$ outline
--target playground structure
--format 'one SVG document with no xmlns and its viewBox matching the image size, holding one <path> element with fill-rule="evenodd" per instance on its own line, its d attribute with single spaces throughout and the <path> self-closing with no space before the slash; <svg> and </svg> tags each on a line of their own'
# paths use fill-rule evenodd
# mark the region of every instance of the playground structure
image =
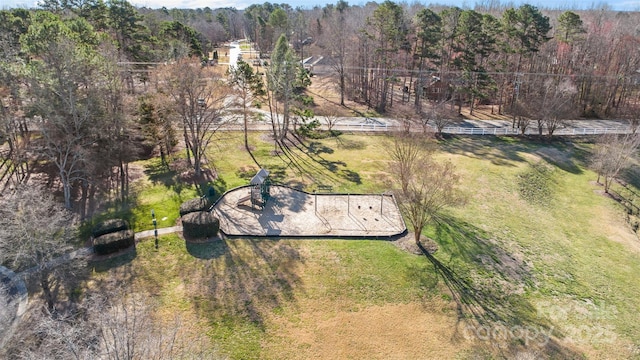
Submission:
<svg viewBox="0 0 640 360">
<path fill-rule="evenodd" d="M 270 187 L 269 172 L 264 169 L 260 169 L 256 175 L 250 180 L 249 193 L 245 196 L 238 199 L 236 205 L 239 206 L 250 200 L 252 210 L 258 208 L 262 211 L 270 197 Z"/>
<path fill-rule="evenodd" d="M 259 194 L 256 200 L 262 200 L 261 191 L 264 185 L 264 180 L 261 186 L 249 185 L 227 191 L 214 205 L 211 210 L 220 221 L 220 232 L 229 236 L 286 237 L 337 237 L 386 239 L 406 233 L 406 226 L 394 197 L 390 194 L 365 194 L 311 193 L 281 185 L 268 185 L 268 202 L 262 201 L 260 211 L 255 211 L 239 205 L 250 200 L 252 195 Z"/>
</svg>

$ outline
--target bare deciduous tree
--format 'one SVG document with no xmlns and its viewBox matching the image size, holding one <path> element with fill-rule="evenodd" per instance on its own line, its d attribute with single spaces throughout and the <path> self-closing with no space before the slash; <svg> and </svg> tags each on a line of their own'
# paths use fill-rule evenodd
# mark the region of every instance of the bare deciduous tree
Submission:
<svg viewBox="0 0 640 360">
<path fill-rule="evenodd" d="M 222 116 L 225 102 L 230 92 L 229 87 L 224 85 L 219 77 L 207 68 L 202 67 L 199 61 L 192 59 L 183 59 L 175 64 L 167 66 L 166 71 L 160 75 L 164 77 L 163 88 L 172 97 L 175 103 L 175 110 L 182 122 L 184 136 L 188 159 L 191 163 L 191 156 L 193 156 L 192 165 L 196 176 L 201 175 L 202 163 L 205 158 L 205 151 L 216 133 L 224 123 Z"/>
<path fill-rule="evenodd" d="M 617 114 L 619 118 L 626 120 L 632 133 L 638 133 L 640 129 L 640 104 L 635 103 L 631 103 L 620 108 Z"/>
<path fill-rule="evenodd" d="M 455 167 L 451 162 L 436 160 L 433 153 L 424 137 L 417 137 L 410 134 L 394 136 L 390 154 L 392 161 L 389 172 L 395 177 L 393 185 L 400 209 L 408 219 L 413 229 L 416 243 L 419 243 L 422 231 L 427 224 L 437 218 L 443 209 L 460 204 L 464 200 L 458 189 L 459 177 L 455 171 Z"/>
<path fill-rule="evenodd" d="M 23 184 L 18 186 L 13 192 L 4 194 L 0 199 L 0 263 L 8 264 L 14 271 L 26 271 L 32 279 L 37 281 L 49 310 L 53 312 L 56 301 L 56 292 L 52 283 L 56 270 L 52 263 L 56 257 L 64 253 L 71 248 L 70 243 L 75 237 L 75 228 L 72 217 L 69 211 L 59 206 L 50 193 L 36 186 Z"/>
<path fill-rule="evenodd" d="M 345 96 L 347 89 L 347 70 L 348 52 L 350 45 L 350 35 L 355 32 L 354 25 L 354 21 L 347 21 L 347 14 L 350 10 L 346 1 L 339 0 L 336 5 L 331 11 L 330 16 L 326 17 L 326 29 L 320 36 L 318 45 L 324 49 L 330 54 L 327 58 L 338 79 L 336 86 L 340 93 L 340 105 L 345 106 Z"/>
<path fill-rule="evenodd" d="M 402 103 L 397 106 L 397 117 L 400 123 L 402 130 L 407 133 L 411 132 L 411 129 L 414 124 L 421 124 L 425 117 L 421 117 L 417 110 L 413 107 L 407 104 L 402 104 Z"/>
<path fill-rule="evenodd" d="M 334 128 L 341 120 L 338 116 L 334 115 L 326 115 L 325 117 L 324 115 L 325 122 L 327 126 L 327 131 L 331 132 L 335 129 Z"/>
<path fill-rule="evenodd" d="M 426 134 L 428 123 L 431 121 L 435 125 L 438 136 L 442 135 L 444 128 L 451 124 L 453 118 L 457 116 L 457 112 L 446 105 L 448 105 L 451 101 L 441 101 L 434 104 L 426 111 L 425 110 L 422 120 L 423 130 Z"/>
<path fill-rule="evenodd" d="M 518 114 L 521 118 L 518 124 L 523 135 L 531 122 L 535 121 L 538 130 L 538 134 L 542 136 L 545 128 L 549 137 L 553 136 L 554 132 L 564 125 L 567 120 L 577 115 L 576 109 L 572 102 L 577 93 L 577 89 L 570 79 L 557 79 L 553 78 L 541 79 L 542 83 L 535 84 L 525 98 L 521 99 L 517 105 Z"/>
<path fill-rule="evenodd" d="M 513 116 L 513 126 L 519 130 L 521 135 L 525 135 L 532 122 L 531 118 L 528 117 L 529 110 L 529 106 L 528 102 L 518 98 L 512 107 Z"/>
<path fill-rule="evenodd" d="M 162 164 L 168 165 L 167 156 L 171 154 L 178 142 L 176 132 L 170 116 L 171 110 L 170 102 L 166 94 L 156 93 L 151 93 L 138 99 L 139 102 L 137 115 L 139 116 L 139 121 L 142 127 L 142 132 L 146 140 L 154 150 L 157 148 L 160 154 Z"/>
<path fill-rule="evenodd" d="M 5 101 L 0 92 L 0 139 L 6 142 L 8 149 L 2 152 L 3 159 L 0 165 L 2 172 L 0 175 L 0 180 L 5 182 L 3 188 L 12 183 L 18 184 L 27 178 L 29 170 L 29 163 L 26 156 L 30 138 L 30 134 L 27 130 L 25 119 L 18 115 L 18 108 L 16 99 Z"/>
<path fill-rule="evenodd" d="M 124 203 L 128 200 L 129 188 L 129 163 L 138 157 L 141 150 L 139 142 L 133 139 L 139 138 L 136 133 L 137 129 L 132 122 L 131 114 L 133 109 L 131 96 L 126 94 L 125 84 L 120 74 L 120 70 L 117 65 L 116 50 L 104 47 L 103 51 L 106 55 L 101 65 L 101 93 L 100 97 L 103 101 L 104 115 L 97 134 L 98 148 L 97 152 L 98 159 L 90 163 L 89 170 L 95 176 L 106 171 L 116 185 L 114 191 L 120 203 Z M 87 192 L 88 185 L 83 181 L 82 204 L 84 205 L 88 196 Z"/>
<path fill-rule="evenodd" d="M 604 181 L 604 189 L 608 194 L 611 184 L 620 173 L 622 171 L 628 167 L 634 157 L 638 156 L 638 151 L 640 148 L 640 133 L 634 133 L 621 135 L 611 134 L 602 136 L 596 145 L 592 160 L 592 164 L 598 175 L 598 184 L 602 178 Z"/>
<path fill-rule="evenodd" d="M 97 339 L 100 343 L 99 348 L 101 353 L 106 354 L 105 358 L 112 359 L 169 359 L 181 356 L 177 352 L 178 333 L 181 327 L 178 321 L 166 327 L 162 326 L 154 322 L 153 312 L 154 308 L 146 296 L 119 291 L 115 300 L 110 301 L 103 296 L 95 296 L 88 301 L 91 313 L 90 319 L 97 330 Z"/>
<path fill-rule="evenodd" d="M 219 357 L 203 336 L 196 333 L 185 324 L 178 316 L 164 322 L 155 316 L 156 306 L 148 296 L 117 289 L 106 294 L 91 293 L 73 309 L 64 313 L 53 313 L 33 310 L 20 327 L 20 340 L 10 345 L 8 351 L 11 357 L 21 359 L 73 359 L 140 360 L 153 359 L 157 360 L 183 358 L 214 359 Z"/>
<path fill-rule="evenodd" d="M 50 312 L 46 310 L 32 309 L 27 316 L 23 319 L 16 335 L 19 340 L 8 348 L 11 357 L 22 359 L 72 359 L 79 360 L 96 358 L 97 349 L 96 344 L 92 339 L 95 335 L 95 328 L 89 325 L 81 312 L 74 313 L 60 312 Z"/>
</svg>

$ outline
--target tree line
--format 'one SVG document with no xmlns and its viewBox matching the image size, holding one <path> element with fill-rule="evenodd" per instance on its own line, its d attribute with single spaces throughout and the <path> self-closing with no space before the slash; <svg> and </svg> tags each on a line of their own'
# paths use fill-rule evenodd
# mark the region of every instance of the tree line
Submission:
<svg viewBox="0 0 640 360">
<path fill-rule="evenodd" d="M 524 133 L 528 127 L 533 126 L 552 135 L 565 119 L 580 117 L 616 117 L 630 120 L 637 126 L 639 74 L 640 65 L 637 50 L 640 39 L 637 27 L 639 13 L 615 12 L 605 8 L 578 11 L 542 10 L 527 4 L 517 7 L 494 5 L 480 5 L 473 9 L 453 7 L 410 5 L 388 1 L 351 7 L 345 0 L 334 4 L 305 11 L 271 4 L 253 5 L 245 10 L 249 36 L 264 50 L 270 49 L 275 34 L 283 33 L 290 34 L 292 45 L 302 54 L 306 39 L 311 38 L 319 49 L 316 53 L 325 57 L 332 67 L 341 95 L 341 104 L 347 98 L 362 102 L 383 113 L 394 106 L 403 108 L 412 103 L 411 116 L 419 122 L 440 113 L 450 116 L 467 106 L 472 116 L 477 104 L 493 104 L 495 113 L 512 116 L 515 125 Z"/>
<path fill-rule="evenodd" d="M 4 186 L 27 181 L 34 172 L 49 175 L 48 183 L 59 189 L 66 208 L 77 210 L 83 217 L 90 214 L 96 194 L 111 194 L 116 204 L 124 204 L 128 200 L 129 162 L 159 151 L 164 159 L 177 144 L 177 129 L 182 129 L 190 162 L 199 174 L 202 154 L 211 138 L 210 126 L 217 118 L 225 87 L 220 84 L 220 77 L 206 72 L 199 63 L 209 42 L 204 35 L 179 21 L 158 19 L 146 16 L 126 1 L 86 1 L 75 2 L 46 0 L 41 5 L 41 9 L 17 9 L 0 11 L 0 67 L 1 135 L 3 144 L 2 182 Z M 190 66 L 184 59 L 196 58 L 195 66 Z"/>
</svg>

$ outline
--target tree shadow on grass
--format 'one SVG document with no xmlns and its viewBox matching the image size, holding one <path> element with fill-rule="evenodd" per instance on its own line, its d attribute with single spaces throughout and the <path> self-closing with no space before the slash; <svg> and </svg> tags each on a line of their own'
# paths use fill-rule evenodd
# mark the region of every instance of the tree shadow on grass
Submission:
<svg viewBox="0 0 640 360">
<path fill-rule="evenodd" d="M 447 253 L 451 254 L 450 263 L 455 259 L 453 266 L 458 265 L 464 273 L 456 273 L 453 268 L 445 265 L 433 256 L 428 254 L 427 258 L 433 263 L 435 269 L 444 279 L 456 300 L 460 317 L 465 317 L 469 315 L 480 323 L 495 321 L 503 321 L 509 323 L 516 322 L 523 318 L 523 314 L 519 314 L 514 311 L 522 310 L 527 314 L 532 313 L 532 308 L 514 308 L 509 306 L 507 292 L 516 294 L 518 289 L 509 288 L 508 285 L 513 284 L 524 286 L 531 279 L 531 272 L 526 263 L 517 260 L 497 245 L 490 242 L 484 232 L 467 223 L 457 221 L 450 217 L 442 217 L 437 225 L 436 234 L 439 244 Z M 489 277 L 497 276 L 505 282 L 493 283 L 494 287 L 490 287 L 483 283 L 483 278 L 474 273 L 476 269 L 481 274 L 489 273 Z M 474 282 L 483 286 L 474 286 Z"/>
<path fill-rule="evenodd" d="M 176 194 L 180 195 L 184 189 L 192 186 L 196 188 L 201 195 L 205 194 L 209 185 L 217 180 L 217 175 L 215 171 L 205 167 L 201 168 L 201 174 L 196 176 L 193 167 L 184 159 L 175 159 L 169 165 L 163 164 L 159 159 L 155 159 L 146 166 L 144 172 L 152 183 L 161 185 L 169 189 L 173 190 Z"/>
<path fill-rule="evenodd" d="M 199 242 L 185 241 L 187 252 L 191 255 L 199 259 L 208 260 L 217 258 L 224 255 L 228 251 L 226 243 L 218 238 L 207 241 Z"/>
<path fill-rule="evenodd" d="M 359 173 L 346 169 L 344 169 L 338 173 L 347 180 L 353 183 L 358 185 L 362 184 L 361 178 L 359 174 Z"/>
<path fill-rule="evenodd" d="M 639 190 L 635 195 L 640 197 L 640 166 L 636 165 L 637 166 L 630 167 L 623 171 L 620 177 L 625 184 L 629 184 Z"/>
<path fill-rule="evenodd" d="M 583 172 L 582 168 L 588 159 L 588 151 L 580 144 L 559 139 L 552 141 L 545 141 L 538 138 L 527 138 L 506 136 L 492 136 L 470 137 L 453 136 L 447 140 L 440 143 L 444 151 L 477 159 L 488 160 L 495 165 L 504 166 L 517 166 L 513 163 L 524 162 L 528 160 L 522 154 L 532 154 L 565 171 L 574 174 L 579 174 Z"/>
<path fill-rule="evenodd" d="M 442 148 L 447 152 L 462 155 L 476 159 L 490 160 L 492 164 L 503 166 L 515 166 L 512 162 L 521 162 L 526 160 L 518 153 L 524 151 L 529 153 L 532 149 L 523 145 L 519 139 L 510 137 L 501 137 L 489 136 L 473 137 L 454 136 L 441 142 Z"/>
<path fill-rule="evenodd" d="M 132 248 L 124 249 L 117 253 L 111 254 L 107 256 L 94 256 L 94 259 L 89 260 L 88 265 L 91 271 L 100 273 L 102 272 L 106 272 L 112 269 L 124 266 L 130 264 L 137 256 L 137 252 L 135 246 L 130 247 Z"/>
<path fill-rule="evenodd" d="M 450 217 L 443 217 L 437 226 L 436 234 L 441 248 L 451 255 L 448 265 L 430 253 L 421 245 L 419 246 L 423 254 L 432 264 L 436 273 L 444 282 L 457 306 L 458 319 L 467 323 L 463 325 L 464 336 L 479 340 L 485 340 L 484 345 L 508 359 L 521 351 L 537 351 L 551 357 L 574 358 L 582 356 L 560 344 L 556 339 L 564 336 L 555 329 L 553 323 L 542 315 L 533 304 L 523 296 L 528 283 L 533 281 L 532 269 L 528 264 L 509 253 L 488 237 L 486 233 L 470 224 L 458 221 Z M 505 338 L 491 338 L 496 331 L 504 336 L 507 330 Z M 516 329 L 522 333 L 511 336 Z"/>
<path fill-rule="evenodd" d="M 330 154 L 335 151 L 331 148 L 314 141 L 307 144 L 302 140 L 296 137 L 295 139 L 288 139 L 282 147 L 284 156 L 289 166 L 297 173 L 302 174 L 310 178 L 314 183 L 321 184 L 333 184 L 342 183 L 346 181 L 358 184 L 361 182 L 359 174 L 346 169 L 347 165 L 344 161 L 326 159 L 321 154 Z"/>
<path fill-rule="evenodd" d="M 333 149 L 317 141 L 311 141 L 307 146 L 307 150 L 310 154 L 319 155 L 324 153 L 329 154 L 335 153 Z"/>
<path fill-rule="evenodd" d="M 588 151 L 578 143 L 567 141 L 563 141 L 563 139 L 556 139 L 553 141 L 548 141 L 545 143 L 540 143 L 538 148 L 535 153 L 548 163 L 553 165 L 568 173 L 579 175 L 583 173 L 582 167 L 585 166 L 588 160 Z"/>
<path fill-rule="evenodd" d="M 155 183 L 159 183 L 167 187 L 171 187 L 176 185 L 177 181 L 177 171 L 168 167 L 167 165 L 163 164 L 160 160 L 156 159 L 156 160 L 145 166 L 144 172 L 148 177 L 151 182 Z"/>
<path fill-rule="evenodd" d="M 212 202 L 216 201 L 228 190 L 228 186 L 226 182 L 222 178 L 218 178 L 212 182 L 207 184 L 207 189 L 205 194 L 209 197 Z"/>
<path fill-rule="evenodd" d="M 303 259 L 297 248 L 288 243 L 270 239 L 258 240 L 233 240 L 223 239 L 220 244 L 214 245 L 218 256 L 207 261 L 203 287 L 205 301 L 195 304 L 205 311 L 211 311 L 216 315 L 230 314 L 244 321 L 248 321 L 264 331 L 265 325 L 265 315 L 272 312 L 276 309 L 290 303 L 294 300 L 294 290 L 301 282 L 296 270 L 299 265 L 303 263 Z"/>
</svg>

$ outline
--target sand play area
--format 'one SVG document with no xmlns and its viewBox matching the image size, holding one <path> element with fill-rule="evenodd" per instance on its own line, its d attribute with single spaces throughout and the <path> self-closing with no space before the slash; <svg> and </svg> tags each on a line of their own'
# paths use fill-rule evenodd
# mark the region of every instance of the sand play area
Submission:
<svg viewBox="0 0 640 360">
<path fill-rule="evenodd" d="M 393 195 L 373 194 L 318 194 L 308 193 L 283 186 L 272 185 L 270 189 L 270 197 L 262 209 L 258 206 L 252 206 L 251 201 L 242 201 L 249 198 L 251 187 L 242 187 L 227 192 L 216 204 L 213 209 L 214 214 L 220 219 L 220 229 L 224 234 L 232 236 L 270 236 L 293 237 L 358 237 L 369 238 L 390 237 L 404 233 L 407 229 Z"/>
</svg>

